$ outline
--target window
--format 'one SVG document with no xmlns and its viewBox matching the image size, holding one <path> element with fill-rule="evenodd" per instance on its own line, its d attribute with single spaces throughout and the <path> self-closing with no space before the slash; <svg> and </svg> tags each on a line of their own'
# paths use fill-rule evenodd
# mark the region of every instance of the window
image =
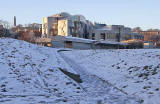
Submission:
<svg viewBox="0 0 160 104">
<path fill-rule="evenodd" d="M 111 37 L 111 35 L 109 34 L 107 34 L 107 39 L 110 39 Z"/>
<path fill-rule="evenodd" d="M 105 40 L 105 33 L 101 33 L 101 39 L 104 40 Z"/>
<path fill-rule="evenodd" d="M 95 33 L 92 33 L 92 40 L 95 40 Z"/>
<path fill-rule="evenodd" d="M 66 41 L 65 48 L 72 48 L 72 41 Z"/>
</svg>

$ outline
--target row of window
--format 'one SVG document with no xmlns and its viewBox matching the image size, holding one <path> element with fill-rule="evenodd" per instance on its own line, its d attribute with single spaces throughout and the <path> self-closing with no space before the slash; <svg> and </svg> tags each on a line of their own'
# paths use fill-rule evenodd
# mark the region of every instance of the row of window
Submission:
<svg viewBox="0 0 160 104">
<path fill-rule="evenodd" d="M 100 39 L 104 40 L 107 39 L 115 39 L 115 36 L 113 34 L 109 34 L 101 33 L 100 35 Z M 92 40 L 95 40 L 95 33 L 92 33 Z"/>
<path fill-rule="evenodd" d="M 117 37 L 113 34 L 109 34 L 101 33 L 100 35 L 100 39 L 104 40 L 109 39 L 115 39 Z M 131 35 L 124 35 L 123 39 L 124 38 L 127 39 L 131 39 Z M 135 39 L 142 39 L 143 41 L 143 37 L 141 36 L 134 36 Z M 92 33 L 92 40 L 95 40 L 95 33 Z"/>
</svg>

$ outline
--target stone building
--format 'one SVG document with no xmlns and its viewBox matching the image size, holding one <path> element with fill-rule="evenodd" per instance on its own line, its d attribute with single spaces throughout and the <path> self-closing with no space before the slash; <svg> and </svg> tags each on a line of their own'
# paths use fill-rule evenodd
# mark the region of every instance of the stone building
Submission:
<svg viewBox="0 0 160 104">
<path fill-rule="evenodd" d="M 160 47 L 159 43 L 160 45 L 160 31 L 158 30 L 150 30 L 148 31 L 136 31 L 136 33 L 138 33 L 143 34 L 145 43 L 146 44 L 150 43 L 149 44 L 153 43 L 151 44 L 153 44 L 155 48 L 159 48 Z M 147 43 L 145 42 L 149 42 Z M 151 46 L 152 48 L 152 45 Z"/>
<path fill-rule="evenodd" d="M 140 33 L 144 35 L 144 41 L 154 41 L 153 38 L 154 37 L 160 35 L 160 31 L 138 31 L 138 33 Z"/>
</svg>

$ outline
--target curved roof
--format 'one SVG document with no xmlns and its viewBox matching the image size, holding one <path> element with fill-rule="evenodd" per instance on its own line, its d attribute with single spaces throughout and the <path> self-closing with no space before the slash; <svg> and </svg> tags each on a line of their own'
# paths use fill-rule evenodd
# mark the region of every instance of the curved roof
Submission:
<svg viewBox="0 0 160 104">
<path fill-rule="evenodd" d="M 85 17 L 82 15 L 70 15 L 70 14 L 66 12 L 62 12 L 51 16 L 49 17 L 63 17 L 73 21 L 81 21 L 86 23 L 87 22 Z"/>
<path fill-rule="evenodd" d="M 87 22 L 85 17 L 81 15 L 73 15 L 67 18 L 70 20 L 75 21 L 81 21 L 86 23 Z"/>
<path fill-rule="evenodd" d="M 68 13 L 66 12 L 62 12 L 51 16 L 52 17 L 67 17 L 65 18 L 72 16 Z"/>
</svg>

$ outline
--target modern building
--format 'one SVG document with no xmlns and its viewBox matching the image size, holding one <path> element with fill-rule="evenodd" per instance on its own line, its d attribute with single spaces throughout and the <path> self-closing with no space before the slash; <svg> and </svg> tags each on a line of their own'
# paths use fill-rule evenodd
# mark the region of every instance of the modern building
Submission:
<svg viewBox="0 0 160 104">
<path fill-rule="evenodd" d="M 123 26 L 124 25 L 110 25 L 106 27 L 108 27 L 108 28 L 115 32 L 116 37 L 118 42 L 125 40 L 126 40 L 130 39 L 131 29 L 131 28 Z"/>
<path fill-rule="evenodd" d="M 110 41 L 119 42 L 132 39 L 137 39 L 144 40 L 144 38 L 143 34 L 137 33 L 133 33 L 131 30 L 131 28 L 123 26 L 124 25 L 110 25 L 108 26 L 104 24 L 96 24 L 98 23 L 94 24 L 94 28 L 91 32 L 90 35 L 90 39 L 97 40 Z"/>
<path fill-rule="evenodd" d="M 52 39 L 51 43 L 53 48 L 66 48 L 79 49 L 83 50 L 90 49 L 94 49 L 94 43 L 97 41 L 93 40 L 80 38 L 68 36 L 54 36 Z"/>
<path fill-rule="evenodd" d="M 58 42 L 55 40 L 58 39 L 58 40 L 60 39 L 55 36 L 62 36 L 64 40 L 64 37 L 67 37 L 66 40 L 69 37 L 67 36 L 72 37 L 83 38 L 78 40 L 89 39 L 97 41 L 103 41 L 103 43 L 97 43 L 100 45 L 105 45 L 105 47 L 111 45 L 111 47 L 114 46 L 116 47 L 121 45 L 117 45 L 113 44 L 113 45 L 107 43 L 123 42 L 122 41 L 134 39 L 143 41 L 143 35 L 138 33 L 133 33 L 131 30 L 131 28 L 123 26 L 124 25 L 109 25 L 98 23 L 94 23 L 94 24 L 87 20 L 86 20 L 84 16 L 80 15 L 71 15 L 68 13 L 64 12 L 43 18 L 42 22 L 42 38 L 50 38 L 54 40 L 52 43 L 53 48 L 54 47 L 53 43 L 57 44 Z M 71 43 L 67 42 L 66 44 L 65 41 L 58 41 L 63 43 L 64 44 L 60 46 L 69 47 L 67 46 L 71 47 L 71 44 Z M 75 44 L 79 47 L 77 44 L 78 43 L 77 41 L 75 42 L 76 41 L 72 42 L 72 48 L 73 46 L 74 48 Z M 68 45 L 69 43 L 70 45 Z M 81 44 L 82 46 L 82 43 Z"/>
<path fill-rule="evenodd" d="M 51 46 L 54 48 L 67 48 L 78 49 L 82 50 L 95 49 L 121 49 L 128 48 L 132 48 L 129 44 L 125 43 L 117 42 L 99 41 L 96 40 L 86 39 L 76 37 L 66 36 L 54 36 L 51 41 Z"/>
<path fill-rule="evenodd" d="M 92 30 L 91 34 L 90 32 L 90 37 L 89 38 L 93 40 L 97 40 L 100 41 L 98 40 L 107 41 L 116 41 L 116 33 L 113 31 L 105 27 L 101 28 L 100 28 Z"/>
<path fill-rule="evenodd" d="M 53 38 L 51 37 L 59 35 L 62 36 L 70 36 L 84 38 L 88 38 L 89 36 L 89 32 L 90 32 L 92 27 L 92 23 L 85 19 L 85 17 L 81 15 L 70 15 L 69 13 L 63 12 L 58 14 L 57 14 L 43 18 L 42 23 L 42 35 L 43 33 L 42 37 Z"/>
</svg>

